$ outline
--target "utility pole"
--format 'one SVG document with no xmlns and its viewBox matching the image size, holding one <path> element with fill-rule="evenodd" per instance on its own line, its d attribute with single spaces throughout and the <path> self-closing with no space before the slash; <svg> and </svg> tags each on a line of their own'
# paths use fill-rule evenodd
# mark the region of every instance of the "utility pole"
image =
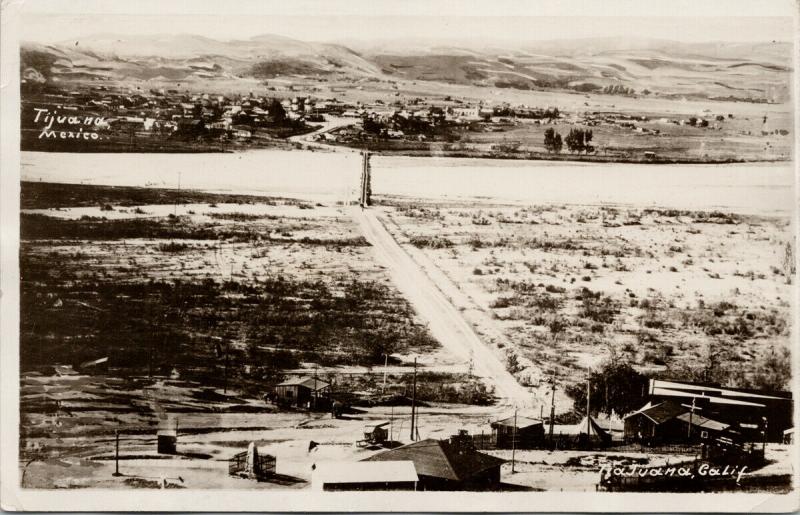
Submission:
<svg viewBox="0 0 800 515">
<path fill-rule="evenodd" d="M 411 426 L 410 430 L 411 436 L 411 440 L 415 442 L 415 414 L 416 392 L 417 363 L 417 359 L 415 356 L 414 363 L 413 383 L 412 390 L 412 395 L 411 418 Z"/>
<path fill-rule="evenodd" d="M 555 388 L 555 376 L 551 380 L 552 389 L 551 387 L 551 408 L 550 419 L 549 434 L 549 438 L 551 446 L 553 445 L 554 424 L 555 408 L 554 400 Z"/>
<path fill-rule="evenodd" d="M 363 157 L 362 168 L 360 202 L 362 208 L 367 207 L 371 205 L 371 180 L 370 155 L 369 151 L 364 151 L 361 153 Z"/>
<path fill-rule="evenodd" d="M 228 352 L 229 348 L 229 344 L 227 343 L 226 342 L 225 351 L 225 355 L 224 378 L 224 394 L 227 394 L 228 380 L 228 358 L 229 354 Z"/>
<path fill-rule="evenodd" d="M 315 365 L 314 372 L 314 385 L 313 400 L 313 404 L 312 409 L 316 409 L 318 398 L 318 385 L 317 381 L 318 365 Z"/>
<path fill-rule="evenodd" d="M 691 432 L 693 420 L 693 415 L 695 408 L 695 403 L 696 399 L 694 396 L 692 399 L 692 405 L 690 411 L 689 422 L 687 430 L 687 440 L 690 441 L 691 439 Z"/>
<path fill-rule="evenodd" d="M 591 433 L 590 410 L 590 392 L 591 394 L 590 382 L 591 381 L 587 380 L 587 385 L 586 398 L 587 396 L 586 405 L 587 427 L 587 438 L 589 438 Z"/>
<path fill-rule="evenodd" d="M 118 477 L 122 475 L 119 471 L 119 430 L 115 430 L 115 471 L 112 476 Z"/>
<path fill-rule="evenodd" d="M 384 353 L 385 359 L 384 372 L 383 377 L 383 381 L 382 394 L 384 394 L 385 396 L 386 390 L 387 377 L 388 361 L 388 353 Z"/>
<path fill-rule="evenodd" d="M 516 447 L 517 429 L 517 408 L 515 405 L 514 418 L 514 425 L 512 429 L 512 465 L 511 474 L 515 473 L 515 451 Z"/>
</svg>

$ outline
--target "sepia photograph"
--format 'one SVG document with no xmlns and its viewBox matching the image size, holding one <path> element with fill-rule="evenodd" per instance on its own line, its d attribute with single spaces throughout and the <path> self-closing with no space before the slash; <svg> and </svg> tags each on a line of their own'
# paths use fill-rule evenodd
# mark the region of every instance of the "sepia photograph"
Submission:
<svg viewBox="0 0 800 515">
<path fill-rule="evenodd" d="M 3 509 L 13 509 L 469 511 L 603 510 L 630 511 L 720 511 L 797 509 L 797 449 L 794 435 L 797 337 L 796 10 L 795 2 L 611 2 L 604 7 L 574 2 L 334 2 L 146 2 L 33 0 L 3 7 L 3 26 L 15 25 L 3 39 L 2 190 Z"/>
</svg>

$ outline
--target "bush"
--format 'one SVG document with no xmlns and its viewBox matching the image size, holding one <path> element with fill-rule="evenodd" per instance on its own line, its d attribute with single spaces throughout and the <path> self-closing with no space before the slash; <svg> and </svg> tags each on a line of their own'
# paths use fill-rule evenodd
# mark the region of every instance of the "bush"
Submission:
<svg viewBox="0 0 800 515">
<path fill-rule="evenodd" d="M 421 236 L 414 236 L 409 239 L 411 244 L 418 248 L 430 248 L 435 249 L 448 248 L 454 245 L 452 241 L 444 237 L 432 236 L 427 237 Z"/>
</svg>

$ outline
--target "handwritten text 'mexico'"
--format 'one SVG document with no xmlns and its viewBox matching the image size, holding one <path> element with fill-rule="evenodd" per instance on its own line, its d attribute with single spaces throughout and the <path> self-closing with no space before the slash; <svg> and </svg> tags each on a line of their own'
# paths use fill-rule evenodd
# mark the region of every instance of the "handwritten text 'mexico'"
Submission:
<svg viewBox="0 0 800 515">
<path fill-rule="evenodd" d="M 83 128 L 103 126 L 106 123 L 104 117 L 96 116 L 75 116 L 59 115 L 57 111 L 52 111 L 42 108 L 35 108 L 36 114 L 34 119 L 34 123 L 43 123 L 44 125 L 38 138 L 98 140 L 99 136 L 96 132 L 87 130 L 85 132 Z M 61 127 L 54 130 L 53 127 L 54 123 L 62 126 L 65 124 L 70 126 L 68 131 Z"/>
</svg>

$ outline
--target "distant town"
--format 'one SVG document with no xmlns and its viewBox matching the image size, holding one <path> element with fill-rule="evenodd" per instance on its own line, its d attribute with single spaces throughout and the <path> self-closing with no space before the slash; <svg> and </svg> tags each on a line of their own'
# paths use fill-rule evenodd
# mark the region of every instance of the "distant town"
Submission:
<svg viewBox="0 0 800 515">
<path fill-rule="evenodd" d="M 446 95 L 436 98 L 405 98 L 392 101 L 350 102 L 331 96 L 317 96 L 267 87 L 262 94 L 197 93 L 175 88 L 150 88 L 78 84 L 68 90 L 51 84 L 29 83 L 23 78 L 22 150 L 65 150 L 95 152 L 221 152 L 250 148 L 303 146 L 295 138 L 312 132 L 312 141 L 391 154 L 424 155 L 436 152 L 440 156 L 524 159 L 655 162 L 723 162 L 788 159 L 789 129 L 771 122 L 766 115 L 757 120 L 740 120 L 732 113 L 713 109 L 714 103 L 699 112 L 680 116 L 590 110 L 569 113 L 558 107 L 468 100 Z M 660 143 L 678 138 L 714 138 L 714 133 L 763 140 L 764 156 L 735 155 L 709 146 L 698 156 L 656 146 Z M 608 140 L 645 138 L 646 144 L 637 149 L 610 145 Z M 73 131 L 74 121 L 92 119 L 91 133 Z"/>
</svg>

